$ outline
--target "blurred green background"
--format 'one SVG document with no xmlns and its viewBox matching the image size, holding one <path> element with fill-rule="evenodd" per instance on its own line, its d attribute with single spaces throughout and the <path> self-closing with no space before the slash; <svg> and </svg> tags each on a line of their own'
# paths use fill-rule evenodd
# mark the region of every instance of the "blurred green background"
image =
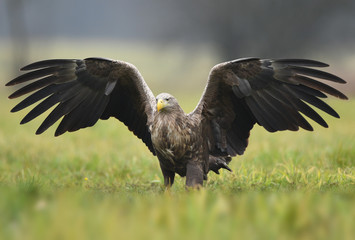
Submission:
<svg viewBox="0 0 355 240">
<path fill-rule="evenodd" d="M 337 1 L 258 1 L 224 0 L 186 1 L 141 0 L 125 1 L 87 1 L 6 0 L 0 2 L 0 120 L 0 239 L 217 239 L 355 239 L 355 205 L 355 102 L 353 98 L 355 90 L 354 70 L 355 60 L 355 1 Z M 271 134 L 256 125 L 252 131 L 249 146 L 244 155 L 233 159 L 231 163 L 232 173 L 223 172 L 219 175 L 211 173 L 202 191 L 185 192 L 183 178 L 178 177 L 175 185 L 169 191 L 165 191 L 158 161 L 146 148 L 144 144 L 115 119 L 98 122 L 94 127 L 54 138 L 54 127 L 38 137 L 34 133 L 43 117 L 20 127 L 19 122 L 27 111 L 10 115 L 9 110 L 19 101 L 6 99 L 13 88 L 4 88 L 4 84 L 19 73 L 17 69 L 33 61 L 52 58 L 82 58 L 94 56 L 112 58 L 130 62 L 137 66 L 155 95 L 161 92 L 168 92 L 176 96 L 185 111 L 189 112 L 195 107 L 205 86 L 209 70 L 217 63 L 237 58 L 250 56 L 270 58 L 312 58 L 332 64 L 328 70 L 347 80 L 347 85 L 335 85 L 350 97 L 349 102 L 331 98 L 327 102 L 337 110 L 342 119 L 335 119 L 321 114 L 329 124 L 328 130 L 315 125 L 315 131 L 284 132 Z"/>
</svg>

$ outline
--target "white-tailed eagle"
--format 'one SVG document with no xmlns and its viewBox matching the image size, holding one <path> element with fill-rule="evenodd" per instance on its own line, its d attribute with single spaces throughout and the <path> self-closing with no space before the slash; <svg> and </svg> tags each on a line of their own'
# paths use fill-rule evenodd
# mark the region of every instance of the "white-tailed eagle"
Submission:
<svg viewBox="0 0 355 240">
<path fill-rule="evenodd" d="M 126 62 L 100 58 L 87 58 L 83 60 L 77 59 L 58 59 L 39 61 L 26 66 L 21 69 L 26 72 L 5 85 L 10 86 L 25 82 L 29 83 L 12 94 L 8 98 L 16 98 L 28 93 L 32 93 L 13 108 L 11 112 L 16 112 L 44 99 L 23 118 L 21 124 L 27 123 L 53 106 L 57 105 L 39 127 L 36 134 L 40 134 L 62 118 L 54 136 L 92 126 L 100 119 L 116 118 L 122 122 L 139 138 L 143 141 L 152 153 L 158 157 L 166 186 L 173 185 L 175 173 L 186 177 L 186 186 L 198 186 L 203 184 L 203 180 L 207 178 L 207 173 L 211 170 L 217 173 L 221 167 L 230 170 L 227 165 L 233 156 L 242 155 L 247 147 L 250 131 L 256 122 L 270 132 L 288 130 L 297 131 L 300 127 L 306 130 L 313 131 L 312 127 L 303 115 L 313 120 L 322 126 L 327 128 L 327 124 L 323 119 L 310 105 L 338 118 L 338 114 L 320 98 L 327 98 L 326 93 L 342 99 L 348 99 L 345 95 L 332 87 L 315 79 L 327 80 L 345 84 L 344 80 L 332 74 L 316 69 L 329 66 L 324 63 L 312 60 L 298 59 L 270 59 L 248 58 L 235 60 L 218 64 L 211 69 L 205 90 L 196 108 L 191 113 L 186 114 L 172 95 L 163 93 L 155 97 L 135 66 Z"/>
</svg>

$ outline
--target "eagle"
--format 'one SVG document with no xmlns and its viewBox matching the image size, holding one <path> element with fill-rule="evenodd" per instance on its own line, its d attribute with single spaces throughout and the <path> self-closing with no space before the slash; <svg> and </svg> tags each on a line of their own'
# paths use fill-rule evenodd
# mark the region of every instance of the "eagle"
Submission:
<svg viewBox="0 0 355 240">
<path fill-rule="evenodd" d="M 199 102 L 193 111 L 186 114 L 173 96 L 167 93 L 161 93 L 155 97 L 136 67 L 128 62 L 103 58 L 88 58 L 84 59 L 55 59 L 38 61 L 21 68 L 25 73 L 8 82 L 5 86 L 27 83 L 10 95 L 10 99 L 16 98 L 31 93 L 14 107 L 10 112 L 16 112 L 40 101 L 22 120 L 21 124 L 27 123 L 51 108 L 55 106 L 39 127 L 35 134 L 41 134 L 56 122 L 61 119 L 54 136 L 92 126 L 100 119 L 106 119 L 113 117 L 124 123 L 133 134 L 143 141 L 153 155 L 157 156 L 164 179 L 164 186 L 171 187 L 176 173 L 186 178 L 186 187 L 200 187 L 207 178 L 207 174 L 212 171 L 218 174 L 221 168 L 232 170 L 227 166 L 232 157 L 243 154 L 248 144 L 251 129 L 256 123 L 270 132 L 287 130 L 296 131 L 302 128 L 309 131 L 314 130 L 306 118 L 307 117 L 324 127 L 328 127 L 327 123 L 311 106 L 317 108 L 334 117 L 339 118 L 338 113 L 321 99 L 331 95 L 341 99 L 348 99 L 344 94 L 319 80 L 326 80 L 338 83 L 346 83 L 343 79 L 333 74 L 318 69 L 330 66 L 320 61 L 304 59 L 274 59 L 244 58 L 217 64 L 210 71 L 206 87 Z"/>
</svg>

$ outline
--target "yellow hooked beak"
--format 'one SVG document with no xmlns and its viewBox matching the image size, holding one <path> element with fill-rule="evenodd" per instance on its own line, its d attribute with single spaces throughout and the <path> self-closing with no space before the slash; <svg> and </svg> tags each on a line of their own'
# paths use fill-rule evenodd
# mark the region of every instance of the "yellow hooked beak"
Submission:
<svg viewBox="0 0 355 240">
<path fill-rule="evenodd" d="M 157 105 L 157 109 L 158 113 L 159 111 L 167 106 L 167 102 L 166 101 L 162 99 L 158 99 Z"/>
</svg>

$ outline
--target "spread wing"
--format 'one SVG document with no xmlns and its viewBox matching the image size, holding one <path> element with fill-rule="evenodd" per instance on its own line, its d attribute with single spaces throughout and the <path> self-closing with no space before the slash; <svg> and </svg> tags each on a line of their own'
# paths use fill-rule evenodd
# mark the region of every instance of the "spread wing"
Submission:
<svg viewBox="0 0 355 240">
<path fill-rule="evenodd" d="M 11 111 L 16 112 L 25 108 L 43 99 L 45 99 L 32 109 L 22 120 L 21 124 L 27 123 L 46 111 L 53 106 L 56 106 L 39 127 L 36 134 L 41 134 L 61 118 L 62 119 L 54 135 L 58 136 L 66 132 L 70 132 L 94 125 L 100 119 L 107 119 L 112 116 L 123 122 L 133 133 L 145 143 L 154 155 L 154 152 L 148 127 L 150 120 L 154 113 L 155 109 L 155 97 L 136 68 L 132 65 L 125 62 L 99 58 L 88 58 L 83 60 L 75 59 L 60 59 L 46 60 L 33 63 L 22 68 L 23 71 L 30 71 L 5 84 L 8 86 L 26 82 L 26 85 L 9 96 L 9 98 L 16 98 L 29 93 L 34 92 L 14 107 Z"/>
<path fill-rule="evenodd" d="M 218 64 L 211 70 L 208 83 L 201 99 L 197 107 L 190 115 L 200 115 L 204 125 L 206 137 L 209 143 L 210 155 L 241 155 L 247 146 L 250 131 L 256 122 L 268 131 L 272 132 L 286 130 L 296 131 L 300 128 L 312 131 L 312 127 L 309 123 L 300 113 L 315 121 L 326 128 L 327 124 L 320 115 L 309 106 L 313 106 L 335 117 L 339 118 L 338 114 L 320 98 L 326 98 L 325 93 L 343 99 L 348 99 L 345 95 L 333 88 L 313 78 L 342 83 L 346 83 L 342 79 L 332 74 L 315 69 L 329 65 L 313 60 L 292 59 L 274 60 L 267 59 L 247 58 Z"/>
</svg>

